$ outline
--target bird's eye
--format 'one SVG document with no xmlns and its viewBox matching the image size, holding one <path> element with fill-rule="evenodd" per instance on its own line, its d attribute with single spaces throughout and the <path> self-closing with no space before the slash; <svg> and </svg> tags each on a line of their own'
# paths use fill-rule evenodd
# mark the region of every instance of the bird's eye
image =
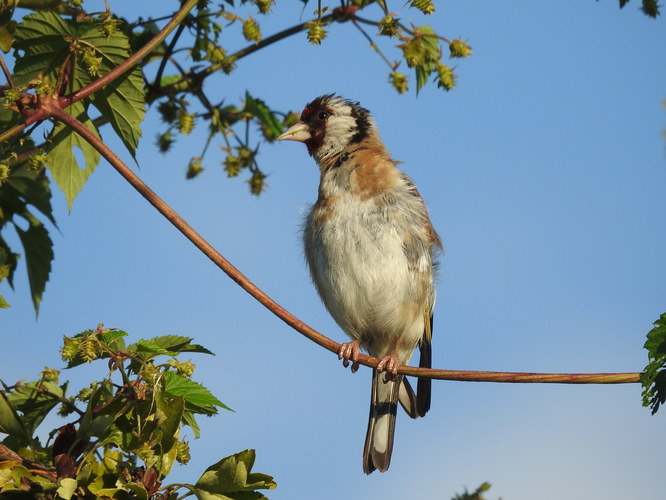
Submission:
<svg viewBox="0 0 666 500">
<path fill-rule="evenodd" d="M 327 111 L 320 111 L 318 114 L 318 118 L 322 121 L 327 119 L 330 115 L 331 114 Z"/>
</svg>

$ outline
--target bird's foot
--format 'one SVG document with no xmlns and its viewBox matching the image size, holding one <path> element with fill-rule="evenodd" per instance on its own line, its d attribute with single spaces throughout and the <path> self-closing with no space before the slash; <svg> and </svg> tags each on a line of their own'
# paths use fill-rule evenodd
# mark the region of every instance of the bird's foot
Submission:
<svg viewBox="0 0 666 500">
<path fill-rule="evenodd" d="M 338 358 L 343 360 L 343 365 L 345 368 L 349 366 L 350 361 L 352 362 L 351 369 L 352 373 L 355 373 L 359 369 L 358 356 L 360 351 L 359 346 L 359 341 L 355 341 L 350 342 L 341 344 L 340 348 L 338 351 Z"/>
<path fill-rule="evenodd" d="M 394 352 L 393 354 L 382 357 L 376 368 L 378 372 L 385 372 L 385 381 L 395 379 L 398 373 L 398 367 L 401 366 L 397 356 Z"/>
</svg>

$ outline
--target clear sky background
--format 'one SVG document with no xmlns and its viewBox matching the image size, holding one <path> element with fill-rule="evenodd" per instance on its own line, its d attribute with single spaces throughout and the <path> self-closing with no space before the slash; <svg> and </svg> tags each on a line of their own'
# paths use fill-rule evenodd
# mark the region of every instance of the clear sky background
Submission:
<svg viewBox="0 0 666 500">
<path fill-rule="evenodd" d="M 437 2 L 437 14 L 426 20 L 389 1 L 405 20 L 432 24 L 442 35 L 470 40 L 474 56 L 458 62 L 459 86 L 448 94 L 431 86 L 401 97 L 386 82 L 387 69 L 352 25 L 333 26 L 322 47 L 308 46 L 303 33 L 243 60 L 234 74 L 209 80 L 206 89 L 211 95 L 237 102 L 247 89 L 276 108 L 300 110 L 309 99 L 331 91 L 359 101 L 373 113 L 389 150 L 419 187 L 445 246 L 435 317 L 434 367 L 453 369 L 561 372 L 640 371 L 646 363 L 645 335 L 666 305 L 666 146 L 662 132 L 666 126 L 665 19 L 647 19 L 633 0 L 621 12 L 615 0 Z M 175 468 L 171 479 L 193 483 L 210 463 L 249 447 L 258 449 L 255 470 L 275 476 L 279 487 L 267 495 L 273 499 L 448 498 L 485 481 L 491 482 L 490 500 L 664 499 L 665 409 L 655 416 L 641 406 L 640 386 L 509 385 L 434 381 L 432 411 L 423 419 L 398 418 L 393 460 L 389 472 L 364 476 L 361 461 L 370 394 L 370 370 L 351 374 L 329 353 L 289 329 L 218 270 L 127 185 L 106 163 L 101 163 L 68 214 L 62 194 L 54 188 L 55 215 L 61 232 L 53 231 L 56 257 L 39 316 L 35 321 L 23 266 L 18 270 L 15 294 L 4 283 L 2 292 L 13 307 L 0 313 L 0 378 L 8 382 L 35 376 L 44 366 L 63 367 L 57 353 L 62 337 L 103 324 L 129 331 L 131 341 L 169 333 L 191 336 L 218 355 L 194 357 L 195 377 L 235 411 L 201 421 L 203 439 L 192 440 L 192 462 Z M 311 284 L 302 255 L 299 232 L 304 210 L 316 197 L 318 171 L 301 144 L 262 145 L 259 161 L 268 175 L 269 190 L 258 198 L 250 196 L 243 179 L 227 179 L 217 150 L 203 161 L 207 170 L 193 182 L 183 179 L 188 160 L 198 154 L 205 139 L 202 130 L 178 142 L 170 155 L 160 156 L 153 144 L 160 122 L 154 111 L 148 117 L 138 155 L 139 175 L 242 271 L 282 305 L 320 331 L 341 342 L 346 338 L 327 314 Z M 301 2 L 281 0 L 270 17 L 259 18 L 265 36 L 310 17 L 311 4 L 301 18 Z M 115 0 L 112 9 L 130 16 L 167 14 L 166 2 Z M 76 386 L 105 367 L 100 363 L 67 374 Z M 233 35 L 230 52 L 246 45 Z"/>
</svg>

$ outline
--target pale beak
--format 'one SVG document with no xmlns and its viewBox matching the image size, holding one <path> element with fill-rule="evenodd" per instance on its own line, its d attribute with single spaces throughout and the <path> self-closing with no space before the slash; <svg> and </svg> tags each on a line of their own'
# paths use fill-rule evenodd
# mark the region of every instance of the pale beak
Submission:
<svg viewBox="0 0 666 500">
<path fill-rule="evenodd" d="M 276 141 L 283 140 L 290 140 L 300 142 L 304 142 L 311 138 L 311 135 L 309 131 L 309 126 L 302 122 L 297 123 L 289 128 L 275 139 Z"/>
</svg>

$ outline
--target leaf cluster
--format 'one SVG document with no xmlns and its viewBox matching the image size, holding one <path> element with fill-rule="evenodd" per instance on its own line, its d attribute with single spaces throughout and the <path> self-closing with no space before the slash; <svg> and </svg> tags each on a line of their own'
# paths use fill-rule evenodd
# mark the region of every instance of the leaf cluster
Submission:
<svg viewBox="0 0 666 500">
<path fill-rule="evenodd" d="M 482 494 L 490 490 L 491 484 L 487 482 L 483 482 L 475 491 L 469 492 L 466 487 L 465 490 L 462 494 L 456 494 L 451 500 L 486 500 L 486 496 L 485 498 Z"/>
<path fill-rule="evenodd" d="M 666 402 L 666 313 L 663 313 L 655 322 L 653 328 L 648 332 L 646 341 L 644 347 L 648 352 L 648 363 L 641 375 L 643 406 L 650 407 L 653 415 L 657 412 L 661 405 Z"/>
<path fill-rule="evenodd" d="M 44 224 L 45 219 L 56 225 L 52 213 L 50 184 L 41 165 L 44 160 L 44 155 L 35 149 L 31 139 L 27 138 L 16 145 L 10 157 L 15 160 L 11 166 L 6 163 L 0 164 L 0 168 L 6 169 L 6 176 L 0 180 L 0 283 L 5 279 L 13 287 L 19 255 L 13 252 L 3 235 L 3 229 L 13 228 L 18 236 L 24 251 L 32 300 L 37 312 L 50 273 L 53 256 L 52 243 L 47 229 Z M 9 112 L 5 109 L 0 109 L 0 125 Z M 0 308 L 10 306 L 0 294 Z"/>
<path fill-rule="evenodd" d="M 660 15 L 660 6 L 657 0 L 641 0 L 641 11 L 646 15 L 651 18 L 655 18 Z M 623 8 L 630 0 L 619 0 L 620 8 Z"/>
<path fill-rule="evenodd" d="M 263 498 L 257 489 L 272 489 L 276 484 L 270 476 L 251 472 L 254 461 L 254 450 L 247 450 L 225 458 L 208 468 L 195 484 L 165 484 L 165 479 L 176 462 L 185 463 L 189 460 L 189 444 L 182 436 L 182 428 L 189 425 L 195 437 L 200 437 L 196 416 L 216 414 L 219 408 L 230 410 L 204 387 L 191 379 L 195 366 L 189 361 L 182 362 L 177 356 L 186 353 L 213 354 L 190 338 L 174 335 L 165 335 L 127 345 L 125 332 L 100 327 L 64 339 L 62 355 L 68 369 L 97 360 L 107 360 L 108 374 L 73 395 L 68 395 L 68 383 L 59 383 L 60 371 L 46 368 L 39 380 L 5 385 L 0 393 L 0 432 L 7 434 L 0 447 L 0 493 L 6 495 L 22 492 L 38 494 L 44 499 L 129 498 L 177 499 L 193 494 L 200 498 Z M 58 415 L 72 420 L 51 431 L 47 443 L 41 443 L 35 432 L 46 416 L 57 408 Z"/>
<path fill-rule="evenodd" d="M 303 31 L 311 43 L 321 43 L 331 23 L 352 23 L 367 37 L 360 24 L 367 23 L 379 27 L 377 37 L 415 38 L 410 46 L 427 45 L 427 60 L 416 65 L 418 90 L 432 72 L 442 73 L 435 61 L 441 54 L 434 31 L 425 27 L 410 29 L 395 20 L 393 29 L 387 25 L 388 11 L 385 1 L 345 2 L 333 9 L 319 4 L 313 18 L 264 39 L 259 20 L 239 7 L 252 3 L 258 16 L 269 14 L 274 0 L 241 0 L 238 6 L 231 0 L 218 5 L 207 1 L 189 2 L 190 10 L 169 38 L 152 45 L 165 18 L 124 20 L 113 15 L 108 4 L 104 12 L 91 13 L 84 10 L 84 2 L 37 3 L 31 8 L 42 9 L 14 21 L 14 3 L 3 11 L 2 49 L 13 50 L 15 65 L 11 75 L 1 62 L 8 84 L 0 89 L 0 170 L 0 280 L 6 276 L 11 286 L 19 254 L 8 246 L 2 232 L 12 225 L 19 233 L 27 266 L 33 303 L 38 308 L 49 274 L 53 257 L 52 243 L 44 222 L 53 222 L 47 179 L 52 179 L 63 193 L 70 208 L 105 152 L 101 127 L 108 123 L 134 158 L 142 133 L 141 125 L 148 105 L 156 107 L 166 127 L 157 136 L 158 149 L 166 154 L 182 136 L 186 136 L 203 123 L 207 126 L 207 138 L 201 149 L 187 164 L 186 177 L 192 180 L 204 171 L 214 138 L 220 138 L 221 165 L 228 178 L 244 176 L 251 194 L 258 195 L 266 189 L 266 177 L 257 160 L 261 143 L 272 141 L 298 118 L 295 113 L 277 111 L 249 90 L 238 104 L 205 90 L 205 81 L 212 76 L 232 73 L 240 60 L 265 47 Z M 84 125 L 93 139 L 85 139 L 62 121 L 49 119 L 49 108 L 55 104 Z M 26 208 L 16 205 L 15 185 L 26 180 L 28 165 L 36 185 L 28 188 L 35 196 L 21 199 Z M 151 45 L 151 51 L 125 72 L 115 70 L 135 52 Z M 407 78 L 396 71 L 400 62 L 393 62 L 391 82 L 401 91 L 407 90 Z M 360 18 L 359 11 L 379 6 L 385 23 Z M 435 9 L 430 0 L 413 1 L 408 7 L 429 15 Z M 251 45 L 233 51 L 227 47 L 237 41 L 240 36 Z M 31 141 L 39 131 L 47 138 L 41 145 Z M 451 68 L 445 89 L 451 88 L 454 80 Z M 0 307 L 9 306 L 1 296 Z M 51 176 L 44 176 L 43 169 L 47 168 Z M 44 219 L 34 216 L 35 208 Z M 236 25 L 236 36 L 230 31 Z"/>
</svg>

